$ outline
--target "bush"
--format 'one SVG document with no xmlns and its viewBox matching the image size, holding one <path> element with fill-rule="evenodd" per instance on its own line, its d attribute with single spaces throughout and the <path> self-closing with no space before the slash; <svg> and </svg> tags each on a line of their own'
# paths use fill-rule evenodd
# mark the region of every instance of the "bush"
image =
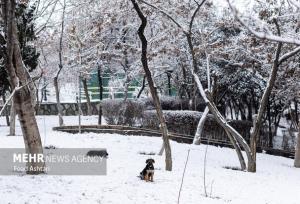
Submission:
<svg viewBox="0 0 300 204">
<path fill-rule="evenodd" d="M 114 125 L 142 126 L 153 129 L 158 129 L 158 122 L 157 118 L 154 104 L 151 98 L 142 98 L 140 99 L 129 99 L 125 102 L 121 99 L 107 99 L 102 102 L 103 115 L 109 125 Z M 188 111 L 189 105 L 188 100 L 182 100 L 178 98 L 172 97 L 168 97 L 164 96 L 160 98 L 162 108 L 164 112 L 169 131 L 192 135 L 193 135 L 202 114 L 201 112 L 193 111 Z"/>
<path fill-rule="evenodd" d="M 107 99 L 102 102 L 103 117 L 105 118 L 106 122 L 110 125 L 122 125 L 135 126 L 139 126 L 142 122 L 142 116 L 143 114 L 144 106 L 140 101 L 128 99 L 127 101 L 124 101 L 120 99 L 115 100 Z"/>
<path fill-rule="evenodd" d="M 118 122 L 118 118 L 121 106 L 120 100 L 113 100 L 107 99 L 109 100 L 103 100 L 101 104 L 103 113 L 103 116 L 108 124 L 111 125 L 116 125 Z"/>
<path fill-rule="evenodd" d="M 167 125 L 169 131 L 172 132 L 181 134 L 194 136 L 200 119 L 202 115 L 202 112 L 192 111 L 163 111 Z M 217 140 L 224 140 L 228 141 L 226 134 L 222 127 L 216 122 L 213 115 L 209 114 L 205 123 L 203 132 L 202 133 L 203 137 L 212 139 Z M 143 118 L 143 127 L 151 129 L 159 129 L 159 122 L 155 110 L 148 110 L 144 111 Z M 252 123 L 248 121 L 230 121 L 229 124 L 234 128 L 248 141 L 250 136 L 250 130 Z"/>
<path fill-rule="evenodd" d="M 189 101 L 185 99 L 180 99 L 175 97 L 165 96 L 160 96 L 160 100 L 161 104 L 163 110 L 188 110 L 189 108 Z M 140 99 L 137 99 L 143 103 L 146 110 L 150 110 L 155 109 L 155 106 L 153 102 L 152 98 L 144 98 Z"/>
<path fill-rule="evenodd" d="M 193 111 L 163 111 L 167 125 L 169 131 L 172 132 L 190 135 L 194 135 L 197 126 L 202 114 L 201 112 Z M 159 122 L 155 110 L 146 110 L 148 111 L 144 111 L 143 118 L 143 127 L 153 129 L 159 129 Z"/>
<path fill-rule="evenodd" d="M 160 96 L 160 100 L 161 104 L 163 110 L 190 110 L 189 100 L 187 99 L 181 99 L 176 97 L 164 96 Z M 147 108 L 146 108 L 147 110 L 154 109 L 155 109 L 154 102 L 153 104 L 152 98 L 143 98 L 145 99 L 141 99 Z M 206 104 L 204 103 L 202 97 L 201 99 L 197 99 L 197 108 L 196 106 L 197 111 L 204 111 Z"/>
</svg>

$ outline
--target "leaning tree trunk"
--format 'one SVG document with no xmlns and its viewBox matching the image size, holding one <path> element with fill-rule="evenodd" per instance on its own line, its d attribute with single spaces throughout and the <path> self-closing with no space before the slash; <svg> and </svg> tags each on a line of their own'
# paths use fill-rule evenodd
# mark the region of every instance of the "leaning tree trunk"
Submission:
<svg viewBox="0 0 300 204">
<path fill-rule="evenodd" d="M 270 95 L 276 80 L 277 73 L 279 66 L 280 62 L 279 61 L 282 45 L 282 43 L 278 43 L 277 50 L 276 49 L 275 59 L 273 63 L 271 74 L 268 81 L 266 88 L 261 99 L 259 108 L 258 113 L 256 117 L 256 119 L 254 119 L 254 126 L 251 132 L 250 138 L 250 142 L 251 150 L 253 154 L 253 158 L 254 162 L 252 166 L 248 167 L 250 172 L 256 172 L 256 156 L 257 142 L 259 139 L 259 133 L 262 123 L 263 116 L 267 106 L 269 98 Z"/>
<path fill-rule="evenodd" d="M 200 145 L 201 141 L 201 137 L 207 117 L 209 112 L 209 107 L 208 109 L 207 105 L 201 117 L 197 127 L 194 139 L 193 144 L 198 145 Z M 212 90 L 212 89 L 210 77 L 210 69 L 209 60 L 209 56 L 206 52 L 207 69 L 207 78 L 208 90 L 211 90 L 213 92 L 215 92 L 215 90 Z M 216 89 L 216 86 L 213 86 L 213 89 Z M 192 44 L 191 47 L 193 47 Z"/>
<path fill-rule="evenodd" d="M 146 81 L 146 76 L 143 77 L 142 86 L 138 93 L 137 98 L 141 98 L 140 97 L 146 85 L 145 83 Z"/>
<path fill-rule="evenodd" d="M 135 10 L 137 13 L 141 21 L 141 24 L 138 30 L 138 34 L 142 44 L 142 49 L 141 60 L 145 73 L 149 86 L 150 90 L 155 106 L 157 114 L 160 124 L 160 129 L 162 133 L 163 142 L 164 144 L 165 154 L 166 170 L 171 171 L 172 169 L 172 162 L 171 149 L 169 141 L 167 126 L 165 120 L 162 110 L 158 95 L 150 70 L 148 66 L 147 53 L 147 45 L 148 43 L 146 38 L 144 34 L 144 30 L 145 30 L 147 24 L 147 20 L 136 1 L 135 0 L 131 0 Z"/>
<path fill-rule="evenodd" d="M 211 94 L 208 90 L 204 91 L 203 87 L 197 74 L 195 74 L 192 69 L 191 71 L 193 76 L 199 90 L 199 91 L 205 102 L 210 111 L 214 116 L 217 123 L 224 129 L 233 145 L 236 150 L 241 166 L 242 169 L 245 169 L 245 164 L 243 156 L 241 153 L 241 150 L 239 144 L 241 145 L 246 153 L 248 162 L 248 170 L 249 172 L 249 167 L 252 167 L 254 162 L 252 153 L 250 148 L 247 144 L 245 140 L 243 138 L 234 128 L 229 125 L 227 121 L 221 114 L 218 110 L 214 103 L 212 99 Z"/>
<path fill-rule="evenodd" d="M 26 152 L 32 154 L 42 154 L 43 152 L 41 140 L 35 116 L 35 112 L 33 102 L 35 98 L 33 95 L 34 89 L 32 82 L 29 75 L 25 69 L 22 59 L 18 38 L 18 34 L 15 16 L 15 7 L 16 5 L 15 0 L 9 0 L 3 1 L 1 1 L 2 7 L 2 14 L 4 18 L 5 27 L 4 28 L 7 40 L 6 49 L 6 53 L 5 64 L 12 90 L 15 90 L 14 99 L 14 104 L 16 112 L 19 118 L 24 140 Z M 30 168 L 28 169 L 27 173 L 32 174 L 36 174 L 43 173 L 44 162 L 29 162 L 26 167 L 31 167 L 38 170 L 34 171 Z"/>
<path fill-rule="evenodd" d="M 85 77 L 84 79 L 82 79 L 84 91 L 87 103 L 87 115 L 91 116 L 92 115 L 91 104 L 90 97 L 88 91 L 87 81 Z"/>
<path fill-rule="evenodd" d="M 300 122 L 299 120 L 298 127 L 298 131 L 297 142 L 295 154 L 294 165 L 295 167 L 300 168 Z"/>
<path fill-rule="evenodd" d="M 206 107 L 202 115 L 197 127 L 196 132 L 194 139 L 193 144 L 198 145 L 200 145 L 201 141 L 201 137 L 204 127 L 205 122 L 207 118 L 209 112 L 209 108 L 207 107 Z"/>
</svg>

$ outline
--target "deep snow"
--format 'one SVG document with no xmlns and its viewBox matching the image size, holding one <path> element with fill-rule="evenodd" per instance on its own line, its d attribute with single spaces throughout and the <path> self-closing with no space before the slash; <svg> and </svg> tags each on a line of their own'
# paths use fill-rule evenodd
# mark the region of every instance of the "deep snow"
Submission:
<svg viewBox="0 0 300 204">
<path fill-rule="evenodd" d="M 57 117 L 51 116 L 37 117 L 43 142 L 47 145 L 54 145 L 58 147 L 96 147 L 107 148 L 109 155 L 107 176 L 49 176 L 45 175 L 37 176 L 24 175 L 16 176 L 0 176 L 0 204 L 10 203 L 14 204 L 35 203 L 43 204 L 54 203 L 72 204 L 81 203 L 91 204 L 96 203 L 131 204 L 135 203 L 140 204 L 176 204 L 184 165 L 188 149 L 191 149 L 189 160 L 182 189 L 180 203 L 185 204 L 196 204 L 200 203 L 209 204 L 229 203 L 238 204 L 300 204 L 300 169 L 293 168 L 293 160 L 281 157 L 277 157 L 264 154 L 258 154 L 257 174 L 225 169 L 224 166 L 238 167 L 239 163 L 237 157 L 232 149 L 208 146 L 206 175 L 207 191 L 211 197 L 204 197 L 203 178 L 203 162 L 206 145 L 194 146 L 172 142 L 173 164 L 173 172 L 164 171 L 164 157 L 154 156 L 156 169 L 153 183 L 149 183 L 139 180 L 137 176 L 144 166 L 146 159 L 150 156 L 138 154 L 141 152 L 158 152 L 161 145 L 161 138 L 136 136 L 124 136 L 113 134 L 97 134 L 93 133 L 76 135 L 52 131 L 52 127 L 57 125 Z M 0 118 L 0 147 L 24 147 L 19 127 L 17 131 L 19 136 L 13 137 L 6 136 L 8 128 L 4 126 L 4 117 Z M 97 116 L 83 117 L 83 124 L 96 124 Z M 77 124 L 77 117 L 65 117 L 65 125 Z"/>
</svg>

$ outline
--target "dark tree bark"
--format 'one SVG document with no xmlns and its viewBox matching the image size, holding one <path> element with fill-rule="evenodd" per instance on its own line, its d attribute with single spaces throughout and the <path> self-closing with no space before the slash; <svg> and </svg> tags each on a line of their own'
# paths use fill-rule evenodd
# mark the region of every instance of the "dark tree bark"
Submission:
<svg viewBox="0 0 300 204">
<path fill-rule="evenodd" d="M 92 115 L 91 104 L 90 97 L 88 93 L 88 89 L 87 82 L 86 78 L 83 78 L 82 81 L 85 95 L 87 103 L 87 115 L 90 115 L 88 116 Z"/>
<path fill-rule="evenodd" d="M 140 89 L 138 94 L 137 97 L 137 98 L 141 98 L 140 97 L 146 85 L 145 83 L 146 81 L 146 76 L 143 77 L 142 85 L 141 89 Z"/>
<path fill-rule="evenodd" d="M 144 34 L 144 30 L 145 30 L 147 24 L 147 20 L 136 1 L 135 0 L 131 0 L 132 3 L 134 8 L 138 15 L 141 21 L 141 24 L 138 30 L 138 35 L 141 41 L 142 45 L 142 49 L 141 60 L 145 73 L 149 86 L 150 90 L 155 106 L 158 118 L 160 122 L 160 127 L 162 134 L 163 142 L 165 150 L 165 156 L 166 170 L 171 171 L 172 169 L 172 159 L 170 143 L 169 142 L 168 131 L 164 116 L 162 110 L 157 91 L 152 78 L 151 72 L 148 66 L 147 51 L 147 45 L 148 43 L 146 38 Z"/>
<path fill-rule="evenodd" d="M 252 108 L 252 98 L 250 98 L 250 103 L 248 100 L 247 103 L 248 112 L 247 119 L 248 121 L 252 121 L 253 120 L 252 115 L 253 115 Z"/>
<path fill-rule="evenodd" d="M 298 103 L 296 98 L 294 99 L 295 109 L 295 119 L 297 123 L 299 121 L 298 108 Z M 299 124 L 298 127 L 299 129 Z"/>
<path fill-rule="evenodd" d="M 101 125 L 102 123 L 102 103 L 101 105 L 103 98 L 103 82 L 101 72 L 101 66 L 102 65 L 98 64 L 98 68 L 97 72 L 98 78 L 99 94 L 99 101 L 100 99 L 99 106 L 99 110 L 98 115 L 99 113 L 98 120 L 98 124 Z"/>
<path fill-rule="evenodd" d="M 33 83 L 26 69 L 23 64 L 20 47 L 18 39 L 18 34 L 16 21 L 15 14 L 15 8 L 16 4 L 15 0 L 1 0 L 2 8 L 2 13 L 5 25 L 4 28 L 7 40 L 5 62 L 5 64 L 12 90 L 15 90 L 14 98 L 13 99 L 16 112 L 18 114 L 23 135 L 25 146 L 26 152 L 32 154 L 43 154 L 42 144 L 39 131 L 36 120 L 35 116 L 34 103 L 35 98 L 34 93 L 34 88 Z M 45 164 L 42 162 L 29 162 L 26 167 L 30 167 L 27 173 L 30 174 L 36 174 L 43 173 L 43 168 Z M 33 171 L 31 168 L 37 168 L 37 171 Z"/>
</svg>

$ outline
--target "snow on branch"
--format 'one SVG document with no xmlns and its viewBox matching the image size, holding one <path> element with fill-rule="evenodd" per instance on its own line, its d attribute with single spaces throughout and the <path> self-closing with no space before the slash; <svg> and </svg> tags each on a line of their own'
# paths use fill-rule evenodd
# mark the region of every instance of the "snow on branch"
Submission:
<svg viewBox="0 0 300 204">
<path fill-rule="evenodd" d="M 240 23 L 254 35 L 258 38 L 263 39 L 264 39 L 276 42 L 280 42 L 289 44 L 300 45 L 300 40 L 293 38 L 283 37 L 272 34 L 272 32 L 261 32 L 257 31 L 249 26 L 242 18 L 240 12 L 236 9 L 235 5 L 234 7 L 230 1 L 231 0 L 227 0 L 228 3 L 231 10 L 232 10 L 235 17 Z"/>
<path fill-rule="evenodd" d="M 157 10 L 161 13 L 167 17 L 175 24 L 186 34 L 188 34 L 188 31 L 169 14 L 165 11 L 152 4 L 149 3 L 143 0 L 141 0 L 139 1 Z"/>
<path fill-rule="evenodd" d="M 289 0 L 289 2 L 293 5 L 298 8 L 300 8 L 300 3 L 297 1 L 293 0 Z"/>
<path fill-rule="evenodd" d="M 193 24 L 194 20 L 198 12 L 202 6 L 205 2 L 207 0 L 202 0 L 202 2 L 200 4 L 196 1 L 195 1 L 197 5 L 197 7 L 193 13 L 192 18 L 191 16 L 191 20 L 189 26 L 189 32 L 190 34 L 193 26 Z"/>
<path fill-rule="evenodd" d="M 287 53 L 282 56 L 281 57 L 278 62 L 280 64 L 287 60 L 289 58 L 295 55 L 300 52 L 300 46 L 291 51 Z"/>
<path fill-rule="evenodd" d="M 23 88 L 31 83 L 32 81 L 29 82 L 22 86 L 19 85 L 19 81 L 18 79 L 18 83 L 17 85 L 12 92 L 8 98 L 0 111 L 0 116 L 1 116 L 6 107 L 11 100 L 15 93 L 17 91 Z"/>
</svg>

